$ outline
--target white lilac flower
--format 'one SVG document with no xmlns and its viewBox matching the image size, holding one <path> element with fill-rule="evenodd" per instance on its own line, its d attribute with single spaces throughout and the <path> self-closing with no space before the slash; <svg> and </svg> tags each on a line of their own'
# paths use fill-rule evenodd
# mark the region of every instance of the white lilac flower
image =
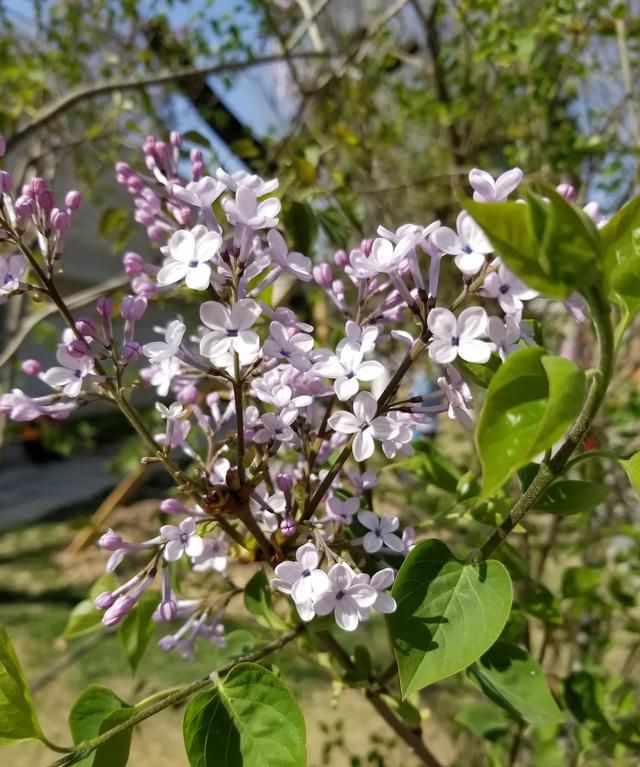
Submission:
<svg viewBox="0 0 640 767">
<path fill-rule="evenodd" d="M 156 363 L 154 362 L 150 368 L 146 368 L 141 371 L 141 375 L 154 387 L 156 388 L 156 392 L 159 397 L 166 397 L 170 389 L 173 379 L 180 373 L 181 367 L 181 361 L 176 357 L 171 357 Z"/>
<path fill-rule="evenodd" d="M 279 410 L 293 410 L 297 411 L 312 404 L 313 400 L 311 396 L 305 394 L 299 395 L 294 395 L 294 391 L 292 387 L 285 383 L 281 383 L 283 377 L 282 372 L 277 369 L 266 373 L 252 382 L 252 393 L 259 399 L 267 404 L 274 406 Z"/>
<path fill-rule="evenodd" d="M 361 620 L 366 620 L 368 616 L 368 610 L 375 602 L 377 598 L 377 591 L 370 586 L 357 580 L 357 576 L 350 566 L 345 563 L 336 563 L 328 572 L 329 586 L 314 600 L 313 605 L 314 610 L 317 615 L 327 615 L 333 612 L 338 626 L 346 631 L 354 631 Z"/>
<path fill-rule="evenodd" d="M 196 207 L 207 208 L 211 206 L 225 190 L 227 187 L 224 182 L 210 176 L 205 176 L 196 181 L 189 182 L 184 188 L 174 185 L 172 188 L 173 195 L 181 201 Z"/>
<path fill-rule="evenodd" d="M 382 273 L 389 274 L 396 271 L 414 245 L 412 238 L 406 237 L 395 245 L 387 239 L 381 238 L 375 238 L 369 257 L 361 250 L 352 250 L 349 259 L 353 275 L 359 279 L 367 279 L 372 278 Z"/>
<path fill-rule="evenodd" d="M 169 525 L 163 525 L 160 529 L 160 533 L 166 541 L 163 553 L 164 558 L 168 561 L 175 561 L 181 558 L 183 554 L 193 558 L 200 557 L 203 553 L 205 549 L 204 541 L 201 536 L 196 533 L 196 521 L 190 517 L 181 522 L 179 526 Z"/>
<path fill-rule="evenodd" d="M 275 578 L 271 580 L 272 587 L 292 597 L 301 618 L 306 621 L 311 620 L 314 616 L 313 598 L 325 592 L 331 586 L 328 574 L 318 568 L 319 555 L 313 543 L 307 543 L 297 549 L 295 562 L 285 561 L 275 567 Z"/>
<path fill-rule="evenodd" d="M 510 193 L 514 191 L 521 182 L 523 174 L 520 168 L 514 168 L 503 173 L 494 180 L 492 176 L 485 171 L 474 168 L 469 172 L 469 180 L 470 184 L 474 190 L 473 199 L 479 202 L 496 202 L 506 200 Z"/>
<path fill-rule="evenodd" d="M 61 390 L 68 396 L 74 398 L 80 394 L 84 378 L 92 373 L 94 366 L 94 360 L 87 356 L 73 356 L 63 344 L 57 349 L 56 358 L 60 365 L 52 367 L 42 374 L 41 379 L 50 386 Z"/>
<path fill-rule="evenodd" d="M 193 557 L 193 571 L 198 572 L 215 571 L 221 574 L 225 574 L 227 569 L 229 545 L 226 535 L 223 533 L 216 538 L 212 538 L 204 539 L 204 548 L 201 554 Z"/>
<path fill-rule="evenodd" d="M 358 520 L 363 526 L 369 530 L 362 539 L 362 545 L 366 552 L 371 553 L 376 553 L 385 546 L 395 552 L 399 553 L 403 551 L 403 544 L 401 539 L 393 533 L 399 528 L 399 520 L 397 516 L 385 515 L 379 517 L 374 513 L 370 511 L 363 511 L 358 513 Z"/>
<path fill-rule="evenodd" d="M 348 320 L 345 325 L 345 337 L 339 341 L 336 350 L 336 354 L 339 354 L 344 346 L 349 345 L 356 350 L 366 354 L 374 351 L 377 338 L 379 334 L 379 328 L 375 325 L 367 325 L 362 327 L 352 320 Z"/>
<path fill-rule="evenodd" d="M 255 496 L 251 502 L 251 508 L 253 516 L 261 523 L 267 532 L 272 533 L 279 529 L 281 519 L 285 516 L 287 508 L 287 504 L 284 492 L 278 491 L 259 503 Z"/>
<path fill-rule="evenodd" d="M 393 438 L 397 431 L 397 425 L 387 416 L 376 416 L 377 402 L 369 392 L 360 392 L 355 398 L 353 405 L 353 413 L 346 411 L 338 411 L 331 415 L 328 421 L 329 427 L 339 434 L 355 435 L 352 448 L 353 456 L 356 461 L 364 461 L 374 453 L 374 440 L 387 440 Z"/>
<path fill-rule="evenodd" d="M 264 443 L 272 440 L 284 443 L 291 443 L 297 439 L 296 435 L 291 426 L 297 417 L 297 410 L 292 409 L 277 413 L 268 412 L 262 415 L 261 420 L 262 427 L 257 430 L 253 437 L 253 441 L 257 443 Z"/>
<path fill-rule="evenodd" d="M 309 357 L 314 342 L 312 337 L 308 334 L 296 332 L 291 333 L 279 322 L 275 321 L 270 324 L 270 334 L 264 343 L 263 350 L 265 357 L 285 360 L 302 372 L 307 371 L 312 367 Z"/>
<path fill-rule="evenodd" d="M 325 505 L 327 512 L 327 516 L 321 521 L 326 522 L 336 521 L 346 526 L 351 524 L 353 516 L 358 510 L 360 506 L 360 500 L 357 496 L 343 500 L 334 495 L 326 501 Z"/>
<path fill-rule="evenodd" d="M 217 255 L 222 244 L 222 235 L 217 232 L 208 230 L 203 226 L 198 226 L 190 230 L 178 230 L 170 238 L 164 251 L 167 257 L 157 276 L 157 281 L 159 285 L 165 286 L 174 284 L 184 280 L 187 286 L 192 289 L 202 291 L 206 290 L 211 281 L 212 271 L 209 261 Z"/>
<path fill-rule="evenodd" d="M 395 600 L 387 590 L 392 586 L 395 576 L 393 568 L 385 568 L 375 573 L 372 577 L 365 573 L 358 574 L 356 578 L 359 582 L 368 585 L 376 591 L 376 599 L 372 606 L 377 611 L 384 614 L 389 614 L 395 612 L 397 605 Z M 369 608 L 365 608 L 360 612 L 368 617 L 368 612 Z"/>
<path fill-rule="evenodd" d="M 414 436 L 414 431 L 415 421 L 413 416 L 409 413 L 397 411 L 390 411 L 389 416 L 396 424 L 397 430 L 393 437 L 382 442 L 383 451 L 386 457 L 392 459 L 400 452 L 404 455 L 409 455 L 413 453 L 413 448 L 410 446 Z"/>
<path fill-rule="evenodd" d="M 309 282 L 312 278 L 311 269 L 311 260 L 302 254 L 294 251 L 289 251 L 284 239 L 278 230 L 273 229 L 268 232 L 267 237 L 269 245 L 269 252 L 272 264 L 291 274 L 298 279 Z"/>
<path fill-rule="evenodd" d="M 154 406 L 164 420 L 176 420 L 184 417 L 188 415 L 188 411 L 184 407 L 182 403 L 176 402 L 171 403 L 169 407 L 157 401 Z"/>
<path fill-rule="evenodd" d="M 237 171 L 232 174 L 228 174 L 220 168 L 216 172 L 216 176 L 230 191 L 235 192 L 241 186 L 245 186 L 252 190 L 256 197 L 260 197 L 271 192 L 276 190 L 279 186 L 279 181 L 276 179 L 265 181 L 257 175 L 248 173 L 247 171 L 241 170 Z"/>
<path fill-rule="evenodd" d="M 237 225 L 243 225 L 252 230 L 277 227 L 278 222 L 277 217 L 281 207 L 280 201 L 276 198 L 270 198 L 258 203 L 256 194 L 249 186 L 242 184 L 236 190 L 235 199 L 225 199 L 222 203 L 225 212 L 230 223 Z"/>
<path fill-rule="evenodd" d="M 500 264 L 497 271 L 486 275 L 482 288 L 479 292 L 482 296 L 496 299 L 505 313 L 509 314 L 521 311 L 523 307 L 523 301 L 530 300 L 538 296 L 537 291 L 530 289 L 504 266 Z"/>
<path fill-rule="evenodd" d="M 164 342 L 161 341 L 148 343 L 143 346 L 143 353 L 154 365 L 173 358 L 178 354 L 183 337 L 186 330 L 185 324 L 178 320 L 172 320 L 165 330 L 165 338 Z"/>
<path fill-rule="evenodd" d="M 503 362 L 509 354 L 518 349 L 518 342 L 521 336 L 521 328 L 516 314 L 508 314 L 504 322 L 498 317 L 493 316 L 488 319 L 488 334 Z"/>
<path fill-rule="evenodd" d="M 486 236 L 467 212 L 463 211 L 458 215 L 456 224 L 457 232 L 448 227 L 441 227 L 435 230 L 431 236 L 431 240 L 441 251 L 455 256 L 455 263 L 462 273 L 469 276 L 476 274 L 485 263 L 487 255 L 493 252 L 493 248 Z"/>
<path fill-rule="evenodd" d="M 221 303 L 212 301 L 205 302 L 200 308 L 200 316 L 202 323 L 211 330 L 200 339 L 200 353 L 212 361 L 231 351 L 236 352 L 243 360 L 255 357 L 259 350 L 260 342 L 257 333 L 251 329 L 261 313 L 261 309 L 256 302 L 250 299 L 241 299 L 234 304 L 230 310 Z"/>
<path fill-rule="evenodd" d="M 449 403 L 448 411 L 448 415 L 450 419 L 459 421 L 463 427 L 469 430 L 473 430 L 472 405 L 472 398 L 470 389 L 456 368 L 452 366 L 448 366 L 446 370 L 446 375 L 438 378 L 437 383 L 442 392 L 446 395 Z"/>
<path fill-rule="evenodd" d="M 7 258 L 0 257 L 0 302 L 10 294 L 20 288 L 20 279 L 25 273 L 27 266 L 25 258 L 18 253 Z"/>
<path fill-rule="evenodd" d="M 331 355 L 314 364 L 313 372 L 322 376 L 335 379 L 334 388 L 339 401 L 345 401 L 358 394 L 360 381 L 367 382 L 375 380 L 385 373 L 385 367 L 378 361 L 363 361 L 363 352 L 346 343 L 337 355 Z"/>
<path fill-rule="evenodd" d="M 427 322 L 433 338 L 429 346 L 429 357 L 439 364 L 448 364 L 452 362 L 459 356 L 465 361 L 473 363 L 485 363 L 489 360 L 491 353 L 490 345 L 479 338 L 486 335 L 488 319 L 485 310 L 480 307 L 470 307 L 462 311 L 458 318 L 447 308 L 436 308 L 431 310 L 428 315 Z"/>
<path fill-rule="evenodd" d="M 74 402 L 68 402 L 55 401 L 55 395 L 47 395 L 39 397 L 30 397 L 17 387 L 10 391 L 0 395 L 0 413 L 5 414 L 13 421 L 24 422 L 34 420 L 42 415 L 46 415 L 54 419 L 59 420 L 66 418 L 77 406 Z"/>
</svg>

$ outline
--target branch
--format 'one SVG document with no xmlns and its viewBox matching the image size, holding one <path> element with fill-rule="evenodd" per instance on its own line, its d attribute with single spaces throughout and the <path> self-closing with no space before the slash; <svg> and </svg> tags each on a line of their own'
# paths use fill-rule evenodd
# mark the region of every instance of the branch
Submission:
<svg viewBox="0 0 640 767">
<path fill-rule="evenodd" d="M 80 761 L 117 735 L 133 727 L 167 708 L 181 704 L 196 693 L 214 684 L 213 679 L 227 674 L 239 663 L 257 661 L 281 649 L 293 640 L 304 630 L 305 626 L 301 625 L 270 643 L 242 657 L 233 660 L 202 678 L 188 684 L 166 695 L 159 700 L 141 708 L 129 719 L 95 738 L 79 744 L 67 755 L 51 764 L 50 767 L 68 767 Z"/>
<path fill-rule="evenodd" d="M 89 86 L 84 86 L 71 90 L 64 96 L 46 107 L 35 117 L 7 139 L 7 151 L 13 149 L 37 130 L 77 104 L 104 94 L 134 90 L 146 87 L 179 81 L 185 79 L 237 72 L 263 65 L 282 62 L 286 58 L 281 55 L 271 55 L 247 60 L 213 64 L 201 67 L 188 67 L 164 71 L 151 75 L 99 81 Z M 304 59 L 331 59 L 326 53 L 312 51 L 289 54 L 289 58 Z"/>
</svg>

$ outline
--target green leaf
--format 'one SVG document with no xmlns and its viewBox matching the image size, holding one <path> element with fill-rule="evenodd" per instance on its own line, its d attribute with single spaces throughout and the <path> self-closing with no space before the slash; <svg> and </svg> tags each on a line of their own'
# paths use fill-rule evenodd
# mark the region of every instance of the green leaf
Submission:
<svg viewBox="0 0 640 767">
<path fill-rule="evenodd" d="M 476 431 L 476 444 L 483 470 L 483 484 L 480 500 L 486 499 L 506 482 L 512 474 L 550 446 L 561 437 L 580 411 L 585 389 L 584 373 L 568 360 L 547 355 L 543 348 L 529 347 L 516 352 L 509 357 L 495 375 L 489 386 Z"/>
<path fill-rule="evenodd" d="M 452 494 L 456 493 L 461 473 L 431 442 L 421 441 L 414 444 L 415 454 L 396 462 L 385 465 L 385 469 L 397 468 L 414 474 L 428 485 L 432 485 Z"/>
<path fill-rule="evenodd" d="M 147 646 L 155 632 L 156 623 L 151 619 L 160 599 L 158 592 L 151 591 L 144 594 L 130 613 L 126 617 L 119 628 L 119 637 L 132 670 L 134 673 L 143 656 Z"/>
<path fill-rule="evenodd" d="M 639 498 L 640 496 L 640 451 L 638 451 L 628 459 L 618 461 L 627 474 L 632 487 Z"/>
<path fill-rule="evenodd" d="M 615 214 L 599 231 L 605 250 L 605 266 L 607 274 L 611 274 L 616 265 L 624 262 L 630 259 L 634 259 L 640 255 L 640 195 L 634 198 Z"/>
<path fill-rule="evenodd" d="M 546 682 L 543 670 L 539 663 L 524 650 L 517 646 L 506 642 L 496 642 L 491 649 L 480 658 L 469 670 L 470 676 L 487 696 L 517 719 L 536 725 L 556 724 L 564 721 L 564 717 L 551 694 Z"/>
<path fill-rule="evenodd" d="M 616 265 L 611 272 L 610 279 L 611 295 L 614 300 L 624 308 L 629 315 L 633 315 L 640 310 L 640 255 Z"/>
<path fill-rule="evenodd" d="M 318 234 L 318 223 L 314 212 L 309 204 L 301 202 L 294 202 L 283 210 L 283 219 L 285 227 L 290 239 L 290 245 L 291 249 L 309 255 L 312 249 Z"/>
<path fill-rule="evenodd" d="M 186 708 L 183 729 L 187 754 L 191 767 L 304 767 L 306 763 L 306 736 L 303 715 L 293 695 L 280 679 L 263 667 L 253 663 L 240 663 L 224 679 L 219 681 L 215 689 L 202 692 L 192 698 Z"/>
<path fill-rule="evenodd" d="M 610 492 L 608 487 L 596 482 L 580 480 L 557 480 L 550 486 L 536 503 L 534 508 L 540 511 L 544 511 L 563 516 L 575 514 L 592 510 L 606 499 Z"/>
<path fill-rule="evenodd" d="M 125 767 L 128 761 L 132 736 L 134 728 L 129 728 L 111 738 L 105 743 L 97 748 L 95 752 L 92 767 Z M 102 734 L 131 718 L 136 712 L 135 707 L 124 707 L 111 712 L 101 722 L 98 734 Z"/>
<path fill-rule="evenodd" d="M 601 582 L 602 578 L 602 574 L 601 570 L 595 568 L 579 567 L 572 567 L 565 570 L 562 577 L 562 595 L 566 598 L 572 598 L 590 595 L 597 589 Z"/>
<path fill-rule="evenodd" d="M 483 364 L 464 362 L 459 356 L 453 364 L 458 370 L 466 381 L 473 383 L 486 389 L 489 385 L 493 377 L 502 364 L 499 354 L 493 353 L 488 362 Z"/>
<path fill-rule="evenodd" d="M 195 130 L 190 130 L 183 134 L 182 135 L 183 140 L 188 143 L 197 145 L 207 149 L 211 149 L 211 142 L 207 137 Z"/>
<path fill-rule="evenodd" d="M 131 715 L 133 710 L 109 689 L 101 685 L 92 685 L 83 691 L 74 704 L 69 715 L 69 724 L 74 744 L 78 744 L 91 739 L 122 721 L 121 719 L 113 720 L 112 716 L 121 716 L 120 711 L 129 712 L 127 717 Z M 111 739 L 109 749 L 105 749 L 105 753 L 110 753 L 112 747 L 114 755 L 123 754 L 126 750 L 127 758 L 131 735 L 131 729 Z M 97 767 L 98 750 L 86 757 L 78 763 L 82 767 Z M 104 760 L 104 754 L 100 755 L 102 767 L 119 767 L 126 764 L 126 760 L 112 763 Z"/>
<path fill-rule="evenodd" d="M 456 714 L 454 721 L 468 729 L 479 737 L 492 741 L 506 732 L 510 724 L 510 720 L 501 708 L 487 701 L 473 702 L 465 706 Z"/>
<path fill-rule="evenodd" d="M 267 577 L 263 569 L 259 569 L 246 584 L 244 592 L 244 603 L 247 610 L 253 614 L 267 619 L 271 617 L 272 609 L 272 602 L 271 591 Z"/>
<path fill-rule="evenodd" d="M 30 693 L 14 648 L 5 628 L 0 626 L 0 745 L 4 745 L 31 739 L 46 741 L 37 718 Z"/>
<path fill-rule="evenodd" d="M 419 543 L 409 555 L 399 571 L 392 592 L 397 604 L 397 610 L 389 616 L 389 623 L 398 665 L 403 698 L 432 683 L 465 669 L 486 651 L 497 640 L 509 616 L 512 598 L 511 581 L 507 571 L 500 562 L 492 560 L 478 564 L 467 564 L 456 559 L 444 543 L 433 538 Z"/>
<path fill-rule="evenodd" d="M 605 713 L 604 693 L 600 681 L 587 671 L 582 670 L 571 673 L 564 682 L 564 695 L 567 706 L 575 718 L 580 722 L 591 722 L 609 728 L 610 726 Z"/>
<path fill-rule="evenodd" d="M 529 584 L 519 602 L 520 605 L 525 612 L 547 623 L 557 624 L 561 623 L 561 613 L 559 600 L 551 591 L 541 584 Z"/>
</svg>

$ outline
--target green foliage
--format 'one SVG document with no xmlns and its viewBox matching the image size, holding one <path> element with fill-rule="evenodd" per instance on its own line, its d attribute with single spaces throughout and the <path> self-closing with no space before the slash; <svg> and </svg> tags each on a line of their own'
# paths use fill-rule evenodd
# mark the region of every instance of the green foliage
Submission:
<svg viewBox="0 0 640 767">
<path fill-rule="evenodd" d="M 536 504 L 534 508 L 538 510 L 565 516 L 590 511 L 606 500 L 610 492 L 609 488 L 599 483 L 585 480 L 561 480 L 554 482 L 545 492 Z"/>
<path fill-rule="evenodd" d="M 149 591 L 144 593 L 136 605 L 125 618 L 119 629 L 119 637 L 132 670 L 134 673 L 143 656 L 148 644 L 155 632 L 156 624 L 151 618 L 159 602 L 160 594 L 154 591 Z"/>
<path fill-rule="evenodd" d="M 628 459 L 619 461 L 621 465 L 627 474 L 630 482 L 637 495 L 640 497 L 640 450 Z"/>
<path fill-rule="evenodd" d="M 26 740 L 45 740 L 33 704 L 29 690 L 12 643 L 5 628 L 0 626 L 0 746 Z"/>
<path fill-rule="evenodd" d="M 517 719 L 536 725 L 561 723 L 564 718 L 549 690 L 540 664 L 520 647 L 501 641 L 496 643 L 469 670 L 470 676 L 487 696 Z"/>
<path fill-rule="evenodd" d="M 419 543 L 406 559 L 399 572 L 393 588 L 393 595 L 397 602 L 397 610 L 388 618 L 399 670 L 402 693 L 406 696 L 430 684 L 465 669 L 486 651 L 498 638 L 509 615 L 512 595 L 510 578 L 507 571 L 501 563 L 492 560 L 479 564 L 464 563 L 456 559 L 444 543 L 431 539 Z"/>
<path fill-rule="evenodd" d="M 564 433 L 580 410 L 584 394 L 584 374 L 571 361 L 547 355 L 544 349 L 529 347 L 516 352 L 509 357 L 491 381 L 476 430 L 476 445 L 483 468 L 483 481 L 481 499 L 487 498 L 504 484 L 516 470 L 553 445 Z"/>
<path fill-rule="evenodd" d="M 300 767 L 306 765 L 306 738 L 304 720 L 297 702 L 283 682 L 271 672 L 259 665 L 241 662 L 222 680 L 217 680 L 215 689 L 202 692 L 192 698 L 186 709 L 184 719 L 184 738 L 187 753 L 191 767 Z"/>
<path fill-rule="evenodd" d="M 124 702 L 109 689 L 101 685 L 93 685 L 83 691 L 74 704 L 69 715 L 69 725 L 75 745 L 92 739 L 129 718 L 135 710 Z M 132 731 L 128 729 L 108 741 L 78 763 L 82 767 L 124 767 L 128 760 Z"/>
</svg>

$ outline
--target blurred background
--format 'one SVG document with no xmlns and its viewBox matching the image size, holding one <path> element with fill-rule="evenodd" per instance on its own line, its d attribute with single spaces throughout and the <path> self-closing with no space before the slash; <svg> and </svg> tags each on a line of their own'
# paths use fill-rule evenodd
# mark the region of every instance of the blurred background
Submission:
<svg viewBox="0 0 640 767">
<path fill-rule="evenodd" d="M 527 178 L 574 184 L 582 204 L 595 200 L 606 216 L 640 190 L 640 1 L 581 0 L 0 0 L 0 131 L 10 143 L 5 163 L 18 184 L 36 175 L 55 180 L 55 190 L 81 189 L 86 205 L 69 233 L 60 285 L 78 309 L 105 291 L 126 285 L 120 267 L 124 252 L 156 249 L 133 219 L 129 198 L 114 181 L 115 162 L 140 163 L 143 136 L 181 130 L 186 143 L 229 171 L 244 169 L 281 181 L 282 219 L 291 247 L 319 260 L 330 260 L 336 249 L 355 247 L 381 224 L 393 230 L 406 221 L 455 223 L 456 196 L 473 166 L 494 174 L 519 165 Z M 18 427 L 0 420 L 0 622 L 8 625 L 32 680 L 45 727 L 54 741 L 67 727 L 61 716 L 84 684 L 103 680 L 125 697 L 136 697 L 211 668 L 210 654 L 185 671 L 181 663 L 154 650 L 143 663 L 139 680 L 131 678 L 119 648 L 68 630 L 68 614 L 102 572 L 104 557 L 92 547 L 96 529 L 119 525 L 136 537 L 153 528 L 158 502 L 168 488 L 161 474 L 139 465 L 137 449 L 117 416 L 99 411 L 83 412 L 62 426 L 47 422 Z M 311 736 L 311 764 L 411 764 L 411 758 L 372 725 L 366 706 L 352 689 L 339 697 L 333 709 L 326 706 L 327 690 L 301 665 L 298 678 Z M 42 308 L 24 296 L 0 307 L 0 391 L 34 385 L 21 377 L 19 362 L 33 355 L 52 360 L 58 333 L 55 322 L 43 322 Z M 131 764 L 185 765 L 178 712 L 148 723 L 135 738 Z M 615 443 L 637 439 L 640 389 L 633 337 L 612 410 Z M 461 715 L 454 743 L 434 727 L 430 734 L 436 751 L 453 759 L 489 731 L 501 738 L 508 725 L 497 715 L 483 722 Z M 4 763 L 26 767 L 44 762 L 39 745 L 3 750 Z M 277 60 L 215 75 L 196 73 L 232 61 L 268 58 Z M 607 513 L 633 526 L 638 511 L 620 496 Z M 420 475 L 409 506 L 425 503 L 430 476 Z M 639 645 L 631 644 L 632 654 L 619 660 L 620 673 L 631 674 Z M 548 753 L 538 765 L 565 764 Z M 456 436 L 439 436 L 455 448 Z M 232 641 L 243 643 L 242 626 Z M 79 663 L 65 667 L 75 652 Z M 166 73 L 163 84 L 149 82 Z"/>
</svg>

